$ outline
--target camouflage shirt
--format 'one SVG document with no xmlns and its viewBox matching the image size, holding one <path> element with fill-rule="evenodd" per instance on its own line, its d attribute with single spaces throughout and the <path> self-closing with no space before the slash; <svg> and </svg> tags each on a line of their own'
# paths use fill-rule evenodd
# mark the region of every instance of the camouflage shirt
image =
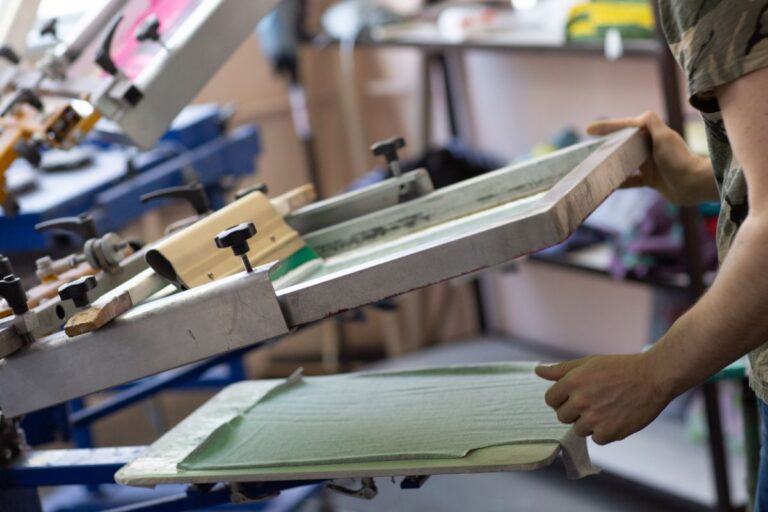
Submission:
<svg viewBox="0 0 768 512">
<path fill-rule="evenodd" d="M 716 87 L 725 84 L 751 72 L 768 66 L 768 0 L 660 0 L 661 21 L 672 51 L 686 74 L 691 104 L 701 112 L 706 125 L 710 154 L 721 198 L 721 211 L 718 223 L 717 243 L 720 260 L 725 258 L 734 238 L 748 211 L 747 184 L 742 170 L 732 151 L 714 91 Z M 753 387 L 761 399 L 768 402 L 768 344 L 750 353 Z"/>
</svg>

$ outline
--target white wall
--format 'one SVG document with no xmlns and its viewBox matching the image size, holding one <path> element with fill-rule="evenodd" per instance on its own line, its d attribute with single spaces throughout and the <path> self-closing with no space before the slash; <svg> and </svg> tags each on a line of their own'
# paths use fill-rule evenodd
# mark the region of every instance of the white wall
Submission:
<svg viewBox="0 0 768 512">
<path fill-rule="evenodd" d="M 549 141 L 553 135 L 566 125 L 581 129 L 589 122 L 600 117 L 629 116 L 651 109 L 663 114 L 663 104 L 660 78 L 655 60 L 650 57 L 633 57 L 610 62 L 598 55 L 508 54 L 488 51 L 472 51 L 465 54 L 464 65 L 471 110 L 475 143 L 480 147 L 493 151 L 504 157 L 511 158 L 528 151 L 535 144 Z"/>
</svg>

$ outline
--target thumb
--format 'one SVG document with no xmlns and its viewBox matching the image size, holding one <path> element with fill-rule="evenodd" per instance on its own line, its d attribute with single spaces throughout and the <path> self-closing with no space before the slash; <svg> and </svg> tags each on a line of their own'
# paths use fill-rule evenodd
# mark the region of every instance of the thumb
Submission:
<svg viewBox="0 0 768 512">
<path fill-rule="evenodd" d="M 540 377 L 547 380 L 555 381 L 559 380 L 572 370 L 583 364 L 587 358 L 583 358 L 550 365 L 540 365 L 535 368 L 535 373 Z"/>
<path fill-rule="evenodd" d="M 636 118 L 622 118 L 620 119 L 597 120 L 591 123 L 586 127 L 586 131 L 589 135 L 600 136 L 609 134 L 628 127 L 636 127 L 640 125 Z"/>
</svg>

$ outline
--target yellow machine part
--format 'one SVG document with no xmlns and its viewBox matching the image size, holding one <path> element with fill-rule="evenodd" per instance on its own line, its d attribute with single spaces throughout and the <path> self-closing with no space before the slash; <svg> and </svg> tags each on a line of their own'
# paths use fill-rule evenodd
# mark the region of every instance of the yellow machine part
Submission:
<svg viewBox="0 0 768 512">
<path fill-rule="evenodd" d="M 85 135 L 90 132 L 101 117 L 100 113 L 94 109 L 91 113 L 83 117 L 77 116 L 70 105 L 66 104 L 58 108 L 46 121 L 42 126 L 31 120 L 29 115 L 24 115 L 23 110 L 18 117 L 10 116 L 0 119 L 0 128 L 2 132 L 0 136 L 0 206 L 5 206 L 11 203 L 11 198 L 7 188 L 6 172 L 18 156 L 15 148 L 18 142 L 22 139 L 30 138 L 37 134 L 42 136 L 54 147 L 68 147 L 72 142 L 76 143 Z M 60 132 L 55 133 L 51 131 L 59 119 L 63 119 L 74 114 L 76 121 L 67 123 Z"/>
<path fill-rule="evenodd" d="M 567 30 L 569 39 L 574 40 L 597 39 L 602 38 L 606 30 L 612 28 L 618 29 L 627 37 L 652 37 L 655 32 L 655 20 L 652 7 L 649 2 L 641 1 L 593 1 L 576 5 L 570 10 Z"/>
</svg>

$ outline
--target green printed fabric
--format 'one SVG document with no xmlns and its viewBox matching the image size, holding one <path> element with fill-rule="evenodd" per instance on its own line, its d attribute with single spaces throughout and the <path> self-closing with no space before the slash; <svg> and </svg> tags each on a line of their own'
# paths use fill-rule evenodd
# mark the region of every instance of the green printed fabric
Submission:
<svg viewBox="0 0 768 512">
<path fill-rule="evenodd" d="M 531 365 L 493 364 L 408 371 L 365 373 L 303 379 L 293 384 L 277 388 L 240 415 L 217 429 L 177 466 L 184 470 L 212 470 L 421 459 L 460 458 L 475 449 L 520 443 L 561 441 L 570 428 L 559 423 L 553 411 L 545 405 L 543 397 L 549 383 L 535 376 Z"/>
<path fill-rule="evenodd" d="M 715 93 L 717 87 L 732 82 L 749 73 L 768 67 L 768 0 L 660 0 L 662 24 L 671 48 L 687 77 L 691 104 L 701 111 L 706 125 L 709 150 L 721 198 L 721 209 L 718 221 L 717 240 L 719 259 L 724 260 L 742 223 L 746 218 L 749 210 L 747 184 L 742 167 L 733 152 Z M 761 399 L 768 402 L 768 343 L 753 351 L 749 357 L 752 370 L 750 377 L 752 386 Z"/>
</svg>

